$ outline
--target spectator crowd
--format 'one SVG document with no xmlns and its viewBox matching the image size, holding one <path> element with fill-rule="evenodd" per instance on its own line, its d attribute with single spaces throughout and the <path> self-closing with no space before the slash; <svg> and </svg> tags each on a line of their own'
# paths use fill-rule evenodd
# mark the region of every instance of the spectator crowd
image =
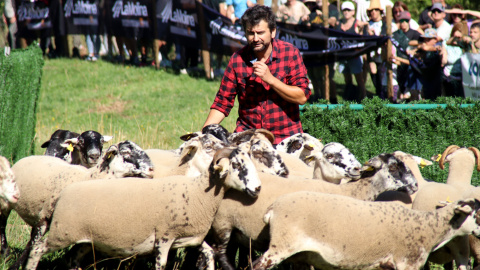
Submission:
<svg viewBox="0 0 480 270">
<path fill-rule="evenodd" d="M 277 22 L 295 25 L 328 25 L 329 28 L 347 33 L 363 35 L 386 35 L 387 23 L 391 24 L 393 45 L 391 54 L 386 54 L 387 46 L 382 46 L 367 54 L 330 64 L 324 68 L 308 67 L 308 74 L 313 90 L 312 100 L 323 98 L 324 74 L 328 70 L 330 81 L 330 102 L 336 103 L 336 86 L 332 79 L 336 71 L 343 75 L 345 84 L 343 98 L 350 100 L 360 100 L 367 96 L 366 83 L 369 78 L 375 89 L 375 94 L 382 98 L 387 98 L 387 63 L 392 64 L 393 78 L 393 102 L 399 102 L 422 99 L 434 99 L 439 96 L 463 96 L 461 56 L 465 53 L 478 53 L 480 48 L 480 12 L 469 9 L 459 4 L 449 5 L 443 0 L 431 0 L 431 4 L 423 9 L 418 18 L 413 18 L 406 3 L 401 1 L 381 0 L 356 0 L 328 3 L 328 15 L 326 23 L 322 12 L 323 0 L 278 0 L 278 3 L 266 0 L 262 3 L 267 6 L 275 6 Z M 116 55 L 116 61 L 123 62 L 128 60 L 131 64 L 140 66 L 144 65 L 171 66 L 173 62 L 180 73 L 186 74 L 198 70 L 198 64 L 201 58 L 198 50 L 192 50 L 169 38 L 167 24 L 160 18 L 156 24 L 158 34 L 154 46 L 158 51 L 158 62 L 147 62 L 149 44 L 154 44 L 143 39 L 132 39 L 111 35 L 100 35 L 94 32 L 86 34 L 82 42 L 77 35 L 72 44 L 82 51 L 82 44 L 86 44 L 85 52 L 82 56 L 88 61 L 94 62 L 102 55 Z M 62 46 L 59 41 L 48 36 L 34 37 L 22 35 L 18 30 L 15 8 L 15 0 L 5 0 L 3 19 L 6 31 L 4 36 L 11 48 L 23 48 L 30 45 L 35 39 L 40 39 L 40 46 L 49 57 L 55 57 Z M 229 19 L 240 28 L 239 19 L 248 8 L 258 4 L 255 0 L 202 0 L 203 3 Z M 225 60 L 223 54 L 211 54 L 212 76 L 221 77 L 223 73 L 222 65 Z M 171 4 L 172 0 L 160 0 L 156 2 L 156 9 L 162 9 Z M 179 0 L 184 7 L 195 8 L 195 0 Z M 386 10 L 389 5 L 392 9 L 392 22 L 387 22 Z M 339 8 L 334 3 L 341 3 Z M 352 74 L 355 79 L 354 85 Z"/>
</svg>

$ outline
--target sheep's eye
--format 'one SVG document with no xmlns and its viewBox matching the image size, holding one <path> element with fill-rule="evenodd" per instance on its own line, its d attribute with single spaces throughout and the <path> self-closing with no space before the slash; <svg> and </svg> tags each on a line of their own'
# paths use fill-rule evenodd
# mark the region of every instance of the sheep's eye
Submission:
<svg viewBox="0 0 480 270">
<path fill-rule="evenodd" d="M 298 142 L 295 142 L 293 146 L 294 146 L 295 149 L 299 149 L 303 146 L 302 145 L 301 143 L 297 141 Z"/>
<path fill-rule="evenodd" d="M 329 159 L 333 159 L 334 157 L 334 155 L 332 154 L 326 154 L 326 158 Z"/>
<path fill-rule="evenodd" d="M 131 152 L 127 150 L 124 150 L 120 151 L 120 154 L 123 156 L 130 156 L 131 154 Z"/>
<path fill-rule="evenodd" d="M 211 146 L 206 146 L 205 149 L 207 151 L 212 151 L 213 149 L 213 147 Z"/>
<path fill-rule="evenodd" d="M 398 169 L 396 165 L 389 165 L 389 171 L 397 171 Z"/>
<path fill-rule="evenodd" d="M 240 166 L 237 162 L 233 162 L 232 164 L 232 168 L 235 169 L 239 169 L 240 167 Z"/>
</svg>

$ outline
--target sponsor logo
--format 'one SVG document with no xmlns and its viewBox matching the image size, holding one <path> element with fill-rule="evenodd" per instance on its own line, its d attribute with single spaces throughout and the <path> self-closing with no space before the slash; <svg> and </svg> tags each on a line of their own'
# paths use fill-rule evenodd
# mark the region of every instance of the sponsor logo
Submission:
<svg viewBox="0 0 480 270">
<path fill-rule="evenodd" d="M 308 42 L 306 39 L 300 38 L 297 37 L 289 34 L 285 34 L 285 36 L 282 36 L 280 39 L 286 42 L 288 42 L 292 44 L 298 48 L 300 50 L 308 50 L 309 46 Z"/>
<path fill-rule="evenodd" d="M 128 16 L 147 17 L 148 15 L 148 11 L 146 6 L 142 5 L 138 2 L 135 3 L 129 2 L 124 5 L 123 6 L 123 1 L 119 0 L 117 0 L 114 4 L 113 9 L 112 7 L 113 18 L 119 18 L 121 14 L 123 16 Z"/>
<path fill-rule="evenodd" d="M 38 20 L 45 19 L 49 18 L 49 9 L 48 7 L 42 8 L 37 7 L 32 3 L 22 3 L 18 8 L 18 19 L 19 21 L 32 20 Z"/>
<path fill-rule="evenodd" d="M 187 13 L 185 10 L 181 10 L 177 9 L 173 11 L 173 14 L 171 18 L 171 21 L 174 22 L 188 26 L 194 27 L 195 25 L 195 20 L 193 16 L 188 14 Z"/>
<path fill-rule="evenodd" d="M 98 13 L 97 5 L 94 3 L 87 2 L 82 0 L 77 2 L 76 1 L 75 5 L 73 0 L 67 0 L 67 1 L 64 8 L 65 12 L 65 17 L 69 17 L 73 14 L 90 15 L 97 15 Z"/>
</svg>

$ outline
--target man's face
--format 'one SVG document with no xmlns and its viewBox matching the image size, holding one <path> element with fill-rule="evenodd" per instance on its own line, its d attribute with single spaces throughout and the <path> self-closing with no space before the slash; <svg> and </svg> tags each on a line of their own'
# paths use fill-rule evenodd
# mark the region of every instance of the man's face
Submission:
<svg viewBox="0 0 480 270">
<path fill-rule="evenodd" d="M 381 20 L 381 10 L 379 9 L 372 9 L 370 12 L 370 18 L 371 20 L 376 22 Z"/>
<path fill-rule="evenodd" d="M 445 17 L 445 13 L 440 10 L 436 9 L 435 9 L 431 11 L 432 20 L 435 22 L 443 20 Z"/>
<path fill-rule="evenodd" d="M 474 27 L 470 29 L 470 37 L 471 37 L 473 42 L 475 43 L 479 41 L 480 39 L 480 28 L 476 27 Z"/>
<path fill-rule="evenodd" d="M 254 52 L 263 52 L 267 50 L 271 44 L 272 39 L 275 38 L 276 30 L 270 31 L 268 24 L 265 20 L 261 20 L 259 24 L 253 26 L 247 25 L 245 34 L 247 39 L 248 44 Z"/>
</svg>

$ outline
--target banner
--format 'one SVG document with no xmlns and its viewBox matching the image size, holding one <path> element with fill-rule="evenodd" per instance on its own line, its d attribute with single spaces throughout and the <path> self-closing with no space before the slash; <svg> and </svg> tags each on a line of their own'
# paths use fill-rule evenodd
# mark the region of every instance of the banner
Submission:
<svg viewBox="0 0 480 270">
<path fill-rule="evenodd" d="M 388 40 L 388 36 L 366 36 L 355 34 L 351 34 L 331 29 L 318 26 L 309 27 L 301 25 L 290 25 L 278 23 L 277 32 L 277 38 L 284 41 L 291 43 L 299 49 L 303 57 L 306 66 L 319 66 L 338 61 L 346 60 L 359 55 L 365 54 L 383 45 Z"/>
<path fill-rule="evenodd" d="M 99 11 L 98 1 L 94 0 L 67 0 L 63 8 L 65 20 L 67 25 L 68 34 L 97 34 L 99 29 L 98 30 L 99 22 Z"/>
<path fill-rule="evenodd" d="M 147 0 L 110 0 L 106 3 L 109 10 L 106 12 L 108 21 L 106 25 L 111 28 L 110 33 L 117 36 L 134 39 L 143 38 L 151 38 L 152 36 L 154 16 L 153 7 L 154 2 Z"/>
<path fill-rule="evenodd" d="M 465 96 L 465 97 L 469 97 L 480 101 L 480 54 L 465 53 L 467 54 L 462 55 L 461 59 L 462 65 L 462 78 Z"/>
<path fill-rule="evenodd" d="M 16 3 L 17 11 L 16 17 L 18 22 L 17 24 L 18 28 L 18 33 L 19 37 L 30 38 L 37 38 L 41 36 L 47 37 L 51 35 L 52 23 L 49 14 L 49 6 L 45 2 L 41 1 L 20 1 Z"/>
<path fill-rule="evenodd" d="M 196 12 L 195 5 L 186 5 L 182 3 L 184 1 L 173 1 L 171 17 L 170 18 L 170 35 L 183 45 L 187 47 L 191 47 L 199 49 L 201 48 L 201 36 L 199 33 L 197 16 Z"/>
</svg>

